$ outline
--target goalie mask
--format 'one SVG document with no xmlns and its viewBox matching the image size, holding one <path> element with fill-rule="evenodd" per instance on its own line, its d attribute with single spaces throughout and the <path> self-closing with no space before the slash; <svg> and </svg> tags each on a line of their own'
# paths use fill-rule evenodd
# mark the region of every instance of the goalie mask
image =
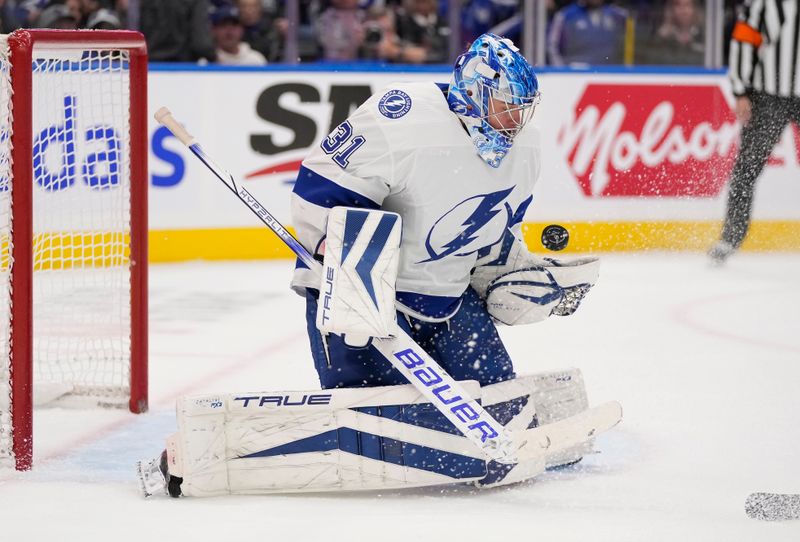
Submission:
<svg viewBox="0 0 800 542">
<path fill-rule="evenodd" d="M 540 97 L 537 78 L 532 68 L 511 40 L 487 33 L 476 39 L 467 51 L 457 59 L 448 92 L 449 107 L 465 125 L 482 159 L 496 169 L 512 145 L 514 138 L 531 118 Z"/>
</svg>

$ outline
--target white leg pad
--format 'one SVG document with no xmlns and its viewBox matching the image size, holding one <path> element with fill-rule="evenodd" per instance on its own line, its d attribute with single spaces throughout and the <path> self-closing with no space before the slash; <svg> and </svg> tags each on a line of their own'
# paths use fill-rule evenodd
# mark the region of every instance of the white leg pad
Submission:
<svg viewBox="0 0 800 542">
<path fill-rule="evenodd" d="M 179 437 L 172 447 L 182 470 L 182 493 L 187 496 L 381 489 L 425 486 L 473 481 L 485 477 L 486 464 L 480 452 L 451 426 L 441 431 L 435 423 L 408 423 L 417 420 L 436 420 L 439 415 L 412 385 L 375 388 L 327 390 L 306 392 L 275 392 L 183 397 L 179 399 L 177 409 Z M 477 397 L 481 390 L 476 382 L 463 382 L 467 391 Z"/>
<path fill-rule="evenodd" d="M 538 422 L 541 426 L 575 415 L 588 409 L 589 405 L 584 382 L 581 371 L 575 368 L 565 370 L 541 373 L 531 376 L 534 387 L 534 402 L 536 406 Z M 593 439 L 578 446 L 547 456 L 547 467 L 564 465 L 578 460 L 592 451 Z"/>
<path fill-rule="evenodd" d="M 577 369 L 564 370 L 520 376 L 514 379 L 482 388 L 482 405 L 493 413 L 492 407 L 498 408 L 502 404 L 515 401 L 523 406 L 509 419 L 504 419 L 502 413 L 498 412 L 496 417 L 510 429 L 521 430 L 551 423 L 574 415 L 588 409 L 588 401 L 581 372 Z M 488 477 L 476 483 L 479 487 L 494 487 L 518 482 L 534 477 L 549 467 L 564 465 L 578 460 L 592 450 L 592 439 L 574 447 L 547 454 L 543 462 L 539 460 L 524 461 L 511 467 L 490 463 Z"/>
</svg>

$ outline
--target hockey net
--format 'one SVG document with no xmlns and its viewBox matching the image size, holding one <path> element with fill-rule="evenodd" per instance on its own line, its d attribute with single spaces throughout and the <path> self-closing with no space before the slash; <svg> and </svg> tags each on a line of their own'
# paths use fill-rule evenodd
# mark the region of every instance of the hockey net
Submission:
<svg viewBox="0 0 800 542">
<path fill-rule="evenodd" d="M 139 33 L 102 31 L 19 31 L 0 39 L 0 320 L 0 466 L 11 463 L 20 469 L 30 468 L 32 453 L 32 405 L 54 400 L 77 402 L 81 405 L 127 406 L 134 412 L 146 411 L 146 128 L 146 57 Z"/>
</svg>

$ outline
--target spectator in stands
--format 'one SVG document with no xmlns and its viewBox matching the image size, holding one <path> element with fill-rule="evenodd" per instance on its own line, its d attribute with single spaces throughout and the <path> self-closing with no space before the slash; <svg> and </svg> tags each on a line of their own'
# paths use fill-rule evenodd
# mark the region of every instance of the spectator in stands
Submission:
<svg viewBox="0 0 800 542">
<path fill-rule="evenodd" d="M 239 18 L 244 30 L 243 40 L 249 44 L 251 48 L 260 53 L 270 62 L 282 61 L 284 36 L 281 32 L 280 28 L 270 16 L 265 13 L 261 0 L 238 0 Z"/>
<path fill-rule="evenodd" d="M 13 2 L 9 2 L 6 0 L 0 0 L 0 33 L 5 34 L 9 33 L 19 28 L 20 26 L 15 10 L 15 6 Z"/>
<path fill-rule="evenodd" d="M 79 21 L 79 27 L 82 20 L 82 8 L 81 4 L 83 0 L 44 0 L 46 1 L 34 3 L 25 3 L 32 11 L 32 13 L 36 11 L 37 5 L 40 9 L 38 13 L 49 7 L 57 5 L 62 5 L 67 7 L 74 18 Z"/>
<path fill-rule="evenodd" d="M 365 14 L 358 6 L 358 0 L 331 0 L 331 6 L 321 13 L 316 26 L 318 42 L 323 52 L 323 59 L 331 61 L 350 61 L 358 58 L 358 52 L 364 40 L 365 34 L 364 24 Z"/>
<path fill-rule="evenodd" d="M 124 29 L 131 28 L 138 28 L 138 10 L 139 0 L 134 0 L 132 7 L 130 0 L 113 0 L 113 9 L 117 16 L 120 22 L 120 28 Z M 131 16 L 129 15 L 129 11 L 135 11 L 136 13 Z M 130 23 L 136 26 L 129 26 Z"/>
<path fill-rule="evenodd" d="M 479 36 L 487 32 L 491 32 L 519 42 L 519 34 L 521 29 L 520 2 L 516 0 L 469 0 L 464 6 L 461 14 L 462 34 L 462 40 L 467 46 Z"/>
<path fill-rule="evenodd" d="M 43 10 L 50 5 L 49 0 L 20 0 L 15 11 L 20 22 L 21 27 L 36 27 L 36 21 Z"/>
<path fill-rule="evenodd" d="M 216 53 L 208 22 L 209 6 L 208 0 L 139 0 L 139 28 L 145 36 L 150 60 L 156 62 L 195 62 L 201 59 L 212 61 L 216 61 Z"/>
<path fill-rule="evenodd" d="M 395 24 L 395 15 L 394 11 L 384 6 L 370 8 L 367 12 L 366 20 L 364 24 L 365 34 L 361 49 L 359 53 L 360 58 L 367 60 L 392 61 L 400 55 L 400 41 L 397 35 Z"/>
<path fill-rule="evenodd" d="M 396 26 L 397 13 L 392 9 L 385 6 L 374 6 L 368 10 L 366 20 L 364 24 L 365 36 L 359 55 L 361 59 L 387 62 L 410 63 L 425 63 L 426 55 L 426 48 L 402 41 L 397 33 Z"/>
<path fill-rule="evenodd" d="M 99 10 L 104 7 L 103 6 L 100 0 L 78 0 L 78 4 L 80 15 L 80 26 L 85 29 L 87 21 L 90 15 Z"/>
<path fill-rule="evenodd" d="M 667 0 L 664 11 L 663 20 L 656 32 L 638 32 L 641 36 L 636 54 L 636 64 L 683 65 L 692 65 L 699 66 L 704 64 L 705 54 L 704 16 L 702 11 L 697 4 L 696 0 Z"/>
<path fill-rule="evenodd" d="M 627 13 L 621 8 L 605 4 L 603 0 L 578 0 L 556 12 L 550 26 L 547 38 L 550 64 L 558 66 L 569 65 L 587 65 L 622 64 L 624 59 L 624 45 Z"/>
<path fill-rule="evenodd" d="M 317 22 L 323 10 L 328 7 L 328 0 L 299 0 L 299 23 L 297 28 L 298 50 L 299 62 L 312 62 L 318 60 L 322 53 L 317 33 Z M 289 29 L 289 22 L 285 15 L 285 0 L 262 0 L 268 13 L 272 15 L 279 32 L 285 37 Z M 277 2 L 277 6 L 272 4 Z"/>
<path fill-rule="evenodd" d="M 55 4 L 43 9 L 36 19 L 34 27 L 39 28 L 75 30 L 79 27 L 79 20 L 67 6 L 63 4 Z"/>
<path fill-rule="evenodd" d="M 446 60 L 447 45 L 445 41 L 443 51 L 433 51 L 425 46 L 412 43 L 401 39 L 397 32 L 396 25 L 397 15 L 393 9 L 383 6 L 377 6 L 370 9 L 365 24 L 365 36 L 360 53 L 361 59 L 412 64 L 418 64 L 426 62 L 437 62 L 437 55 L 444 55 Z"/>
<path fill-rule="evenodd" d="M 547 21 L 551 20 L 555 13 L 561 6 L 554 0 L 545 0 L 545 6 Z"/>
<path fill-rule="evenodd" d="M 117 30 L 122 28 L 122 24 L 119 18 L 115 12 L 109 9 L 101 8 L 88 15 L 84 28 L 88 29 L 109 30 Z"/>
<path fill-rule="evenodd" d="M 405 0 L 396 20 L 396 30 L 401 43 L 401 50 L 398 55 L 398 60 L 403 62 L 420 63 L 443 63 L 448 61 L 448 43 L 450 30 L 438 15 L 438 0 Z"/>
<path fill-rule="evenodd" d="M 229 65 L 263 65 L 267 63 L 266 58 L 260 52 L 253 50 L 247 42 L 243 41 L 244 29 L 240 21 L 238 9 L 230 5 L 224 4 L 211 11 L 210 16 L 218 63 Z"/>
</svg>

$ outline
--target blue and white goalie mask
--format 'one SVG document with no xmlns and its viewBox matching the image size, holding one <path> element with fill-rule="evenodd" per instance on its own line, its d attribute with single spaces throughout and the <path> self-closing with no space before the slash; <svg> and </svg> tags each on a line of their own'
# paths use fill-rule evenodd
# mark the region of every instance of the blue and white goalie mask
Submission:
<svg viewBox="0 0 800 542">
<path fill-rule="evenodd" d="M 457 59 L 448 92 L 449 107 L 465 125 L 481 157 L 488 165 L 497 168 L 510 149 L 516 136 L 530 119 L 540 98 L 537 78 L 532 68 L 511 40 L 487 33 L 476 39 L 467 51 Z"/>
</svg>

